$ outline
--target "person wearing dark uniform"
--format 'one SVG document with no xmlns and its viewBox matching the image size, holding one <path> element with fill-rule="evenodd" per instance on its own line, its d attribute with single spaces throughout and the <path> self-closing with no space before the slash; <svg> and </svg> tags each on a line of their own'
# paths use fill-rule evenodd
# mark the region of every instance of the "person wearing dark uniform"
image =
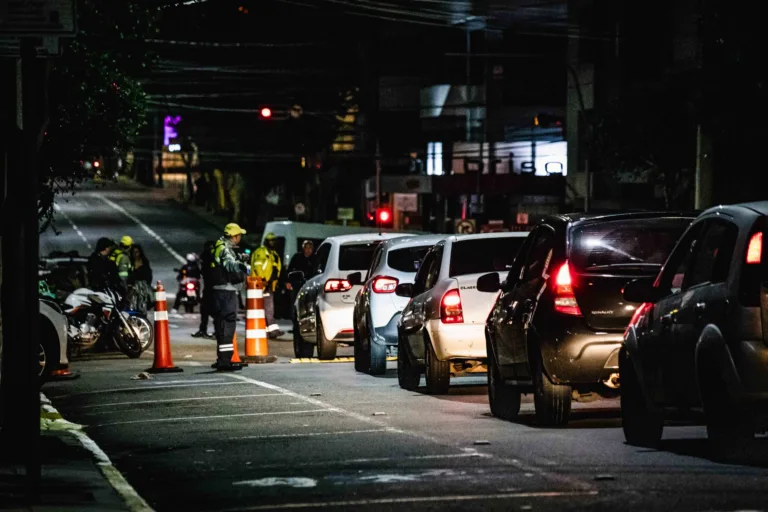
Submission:
<svg viewBox="0 0 768 512">
<path fill-rule="evenodd" d="M 214 266 L 213 253 L 215 242 L 210 241 L 205 243 L 201 259 L 201 270 L 203 282 L 202 291 L 202 296 L 200 304 L 200 322 L 198 331 L 191 336 L 193 337 L 210 339 L 215 337 L 207 332 L 208 327 L 209 317 L 213 318 L 213 298 L 212 281 L 213 283 L 212 271 Z M 215 320 L 213 321 L 215 330 Z"/>
<path fill-rule="evenodd" d="M 91 289 L 99 291 L 106 289 L 118 290 L 122 288 L 122 283 L 116 266 L 110 258 L 110 256 L 116 245 L 115 242 L 107 238 L 100 238 L 97 242 L 94 252 L 89 256 L 87 264 L 87 271 L 89 286 Z"/>
<path fill-rule="evenodd" d="M 247 265 L 238 259 L 235 251 L 246 231 L 234 223 L 229 223 L 224 230 L 224 235 L 215 244 L 213 248 L 213 266 L 211 274 L 213 287 L 214 318 L 217 342 L 217 361 L 211 366 L 219 371 L 232 371 L 241 369 L 243 364 L 231 362 L 234 349 L 233 341 L 236 327 L 238 304 L 238 296 L 248 273 Z"/>
</svg>

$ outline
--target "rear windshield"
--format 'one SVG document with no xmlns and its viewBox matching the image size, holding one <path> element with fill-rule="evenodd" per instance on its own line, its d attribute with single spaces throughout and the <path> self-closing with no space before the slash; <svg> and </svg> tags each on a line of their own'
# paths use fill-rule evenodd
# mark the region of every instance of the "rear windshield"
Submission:
<svg viewBox="0 0 768 512">
<path fill-rule="evenodd" d="M 387 265 L 393 269 L 398 271 L 416 273 L 424 257 L 432 245 L 412 247 L 394 250 L 389 252 L 387 258 Z"/>
<path fill-rule="evenodd" d="M 367 243 L 347 244 L 340 246 L 339 265 L 339 270 L 345 271 L 350 270 L 367 270 L 370 266 L 374 252 L 380 241 L 373 241 Z"/>
<path fill-rule="evenodd" d="M 498 271 L 506 271 L 510 269 L 520 247 L 525 239 L 524 237 L 496 237 L 492 238 L 482 238 L 457 242 L 452 245 L 449 277 L 453 276 Z"/>
<path fill-rule="evenodd" d="M 663 264 L 692 219 L 668 218 L 621 220 L 591 223 L 573 228 L 571 232 L 571 243 L 569 259 L 575 268 L 584 271 L 626 267 L 659 267 Z"/>
</svg>

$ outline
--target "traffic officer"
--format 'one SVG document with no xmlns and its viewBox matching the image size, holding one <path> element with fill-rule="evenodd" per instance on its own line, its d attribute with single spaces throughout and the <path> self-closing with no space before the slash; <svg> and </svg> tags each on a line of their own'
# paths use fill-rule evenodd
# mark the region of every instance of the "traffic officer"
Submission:
<svg viewBox="0 0 768 512">
<path fill-rule="evenodd" d="M 133 266 L 131 258 L 131 248 L 133 244 L 133 240 L 129 235 L 121 237 L 120 246 L 113 250 L 109 257 L 112 262 L 116 265 L 120 279 L 125 283 L 133 270 Z"/>
<path fill-rule="evenodd" d="M 219 371 L 232 371 L 242 369 L 242 364 L 231 362 L 234 349 L 233 340 L 235 335 L 239 294 L 248 271 L 247 265 L 238 259 L 235 251 L 246 231 L 234 222 L 226 225 L 223 236 L 217 241 L 213 247 L 212 269 L 210 275 L 212 282 L 215 330 L 217 342 L 217 361 L 211 366 Z"/>
<path fill-rule="evenodd" d="M 280 256 L 275 249 L 277 236 L 273 233 L 269 232 L 264 237 L 265 244 L 257 248 L 253 253 L 251 259 L 251 276 L 256 277 L 261 279 L 264 285 L 264 305 L 267 328 L 267 338 L 274 339 L 284 334 L 274 322 L 274 295 L 276 291 L 282 265 Z"/>
</svg>

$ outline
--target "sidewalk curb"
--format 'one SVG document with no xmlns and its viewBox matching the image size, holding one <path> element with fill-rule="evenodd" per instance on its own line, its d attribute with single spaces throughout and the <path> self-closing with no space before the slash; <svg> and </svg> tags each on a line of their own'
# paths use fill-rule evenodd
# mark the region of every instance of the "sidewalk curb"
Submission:
<svg viewBox="0 0 768 512">
<path fill-rule="evenodd" d="M 96 465 L 108 483 L 123 500 L 131 512 L 155 512 L 149 505 L 137 492 L 117 469 L 103 450 L 82 430 L 82 426 L 68 421 L 63 418 L 56 408 L 52 406 L 50 401 L 41 391 L 40 395 L 42 407 L 45 413 L 41 417 L 41 421 L 45 422 L 45 428 L 52 430 L 61 430 L 66 431 L 76 438 L 83 448 L 90 452 Z"/>
</svg>

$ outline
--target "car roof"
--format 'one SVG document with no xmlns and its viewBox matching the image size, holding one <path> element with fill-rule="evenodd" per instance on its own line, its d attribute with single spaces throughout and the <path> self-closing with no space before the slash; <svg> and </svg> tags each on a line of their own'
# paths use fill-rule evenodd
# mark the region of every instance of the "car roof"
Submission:
<svg viewBox="0 0 768 512">
<path fill-rule="evenodd" d="M 446 238 L 446 235 L 423 235 L 419 236 L 413 236 L 391 239 L 385 242 L 387 251 L 392 250 L 396 248 L 400 249 L 401 248 L 418 247 L 428 245 L 433 245 Z"/>
<path fill-rule="evenodd" d="M 595 222 L 624 220 L 643 219 L 651 219 L 667 217 L 675 217 L 694 220 L 698 214 L 697 212 L 661 211 L 642 211 L 640 212 L 600 213 L 588 213 L 578 212 L 548 216 L 545 222 L 552 222 L 564 224 L 585 224 Z"/>
<path fill-rule="evenodd" d="M 339 235 L 326 238 L 326 242 L 348 243 L 361 242 L 367 242 L 379 240 L 385 240 L 409 235 L 406 233 L 361 233 L 359 234 Z"/>
<path fill-rule="evenodd" d="M 706 215 L 719 212 L 726 213 L 733 215 L 737 215 L 745 209 L 750 210 L 761 215 L 768 215 L 768 201 L 758 201 L 754 202 L 742 203 L 731 205 L 719 205 L 708 209 L 701 215 Z"/>
<path fill-rule="evenodd" d="M 458 235 L 453 235 L 446 238 L 454 242 L 472 240 L 490 238 L 524 238 L 528 236 L 529 232 L 527 231 L 511 231 L 507 232 L 498 232 L 474 234 Z"/>
</svg>

